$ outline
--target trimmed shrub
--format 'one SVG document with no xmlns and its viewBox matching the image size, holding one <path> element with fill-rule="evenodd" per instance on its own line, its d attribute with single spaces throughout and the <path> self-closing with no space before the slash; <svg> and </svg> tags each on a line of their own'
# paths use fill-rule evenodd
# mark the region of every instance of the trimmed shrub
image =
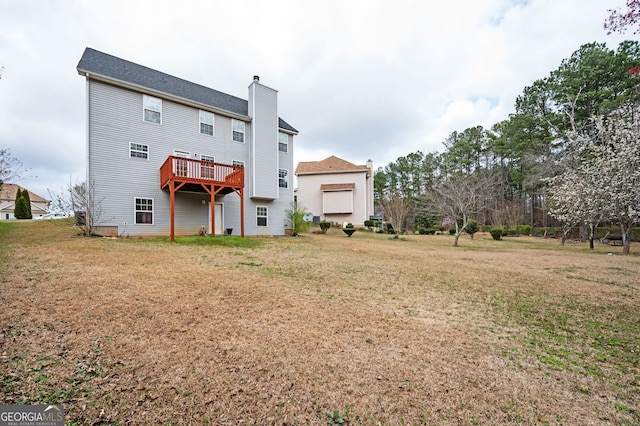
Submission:
<svg viewBox="0 0 640 426">
<path fill-rule="evenodd" d="M 494 240 L 501 240 L 503 235 L 503 230 L 498 228 L 492 228 L 489 232 Z"/>
<path fill-rule="evenodd" d="M 455 235 L 456 231 L 456 229 L 454 228 L 450 228 L 448 232 L 451 235 Z"/>
<path fill-rule="evenodd" d="M 375 220 L 365 220 L 364 222 L 364 226 L 370 228 L 374 228 L 379 227 L 379 221 Z"/>
<path fill-rule="evenodd" d="M 331 224 L 330 222 L 326 221 L 321 221 L 319 224 L 321 230 L 323 234 L 326 234 L 327 230 L 330 228 Z"/>
<path fill-rule="evenodd" d="M 474 220 L 472 220 L 468 222 L 466 229 L 466 231 L 471 237 L 473 239 L 474 234 L 478 232 L 479 228 L 478 222 Z"/>
<path fill-rule="evenodd" d="M 388 221 L 385 225 L 386 232 L 390 234 L 394 234 L 395 232 L 395 231 L 391 223 L 389 222 Z"/>
<path fill-rule="evenodd" d="M 349 223 L 344 227 L 343 231 L 348 237 L 352 237 L 351 236 L 356 230 L 353 224 L 351 223 Z"/>
</svg>

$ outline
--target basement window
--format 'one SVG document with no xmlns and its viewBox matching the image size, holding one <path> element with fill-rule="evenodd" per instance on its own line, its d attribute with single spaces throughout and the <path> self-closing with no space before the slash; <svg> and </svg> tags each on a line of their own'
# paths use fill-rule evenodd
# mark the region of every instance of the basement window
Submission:
<svg viewBox="0 0 640 426">
<path fill-rule="evenodd" d="M 153 224 L 153 199 L 149 198 L 135 198 L 135 224 Z"/>
<path fill-rule="evenodd" d="M 257 222 L 257 226 L 262 227 L 266 227 L 267 225 L 268 213 L 268 208 L 265 206 L 257 206 L 256 210 Z"/>
</svg>

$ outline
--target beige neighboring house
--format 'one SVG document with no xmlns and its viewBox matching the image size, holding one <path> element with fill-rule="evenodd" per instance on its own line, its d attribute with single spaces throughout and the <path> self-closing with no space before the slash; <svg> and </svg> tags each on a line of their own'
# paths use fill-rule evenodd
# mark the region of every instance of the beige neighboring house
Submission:
<svg viewBox="0 0 640 426">
<path fill-rule="evenodd" d="M 298 183 L 296 191 L 296 200 L 309 213 L 313 214 L 315 220 L 324 220 L 344 224 L 350 222 L 357 226 L 361 226 L 374 214 L 373 185 L 373 164 L 370 159 L 366 165 L 356 165 L 335 156 L 332 156 L 320 161 L 300 162 L 297 166 L 295 173 Z"/>
<path fill-rule="evenodd" d="M 4 183 L 0 189 L 0 220 L 10 220 L 15 219 L 14 214 L 15 197 L 18 189 L 25 190 L 18 185 Z M 42 197 L 28 190 L 31 203 L 32 218 L 36 218 L 44 215 L 48 213 L 50 202 Z"/>
</svg>

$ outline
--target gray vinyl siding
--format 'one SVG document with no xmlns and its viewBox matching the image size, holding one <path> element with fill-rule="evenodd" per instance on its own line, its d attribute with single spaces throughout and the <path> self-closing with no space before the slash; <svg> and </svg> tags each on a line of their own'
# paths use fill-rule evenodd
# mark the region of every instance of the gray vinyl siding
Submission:
<svg viewBox="0 0 640 426">
<path fill-rule="evenodd" d="M 253 124 L 246 123 L 245 144 L 232 141 L 231 118 L 215 113 L 214 136 L 199 134 L 199 109 L 162 99 L 162 125 L 143 121 L 142 94 L 91 80 L 88 86 L 89 181 L 92 185 L 96 202 L 99 206 L 96 226 L 117 226 L 119 235 L 139 236 L 169 236 L 170 220 L 170 207 L 169 192 L 160 189 L 159 171 L 162 164 L 177 149 L 190 152 L 191 156 L 203 154 L 215 156 L 216 162 L 230 164 L 235 160 L 245 161 L 245 235 L 282 235 L 284 227 L 285 212 L 293 198 L 293 170 L 292 151 L 288 152 L 289 160 L 290 188 L 278 191 L 277 122 L 277 111 L 272 111 L 274 126 L 268 126 L 272 154 L 267 162 L 259 155 L 258 162 L 252 161 L 250 137 Z M 202 225 L 207 227 L 210 198 L 208 194 L 178 192 L 176 194 L 176 208 L 175 215 L 176 235 L 196 235 Z M 235 193 L 217 197 L 215 201 L 224 203 L 224 228 L 233 228 L 235 236 L 240 233 L 240 197 Z M 151 198 L 154 202 L 154 225 L 135 224 L 135 198 Z M 252 167 L 256 172 L 256 178 L 271 180 L 258 192 L 270 189 L 268 195 L 277 199 L 270 202 L 249 199 L 253 191 L 249 171 Z M 129 142 L 149 145 L 149 159 L 129 158 Z M 256 205 L 267 205 L 269 209 L 268 228 L 256 227 Z M 260 140 L 260 150 L 268 151 Z"/>
<path fill-rule="evenodd" d="M 252 158 L 256 160 L 252 162 L 251 169 L 252 174 L 251 178 L 253 186 L 251 196 L 256 198 L 269 199 L 278 199 L 278 150 L 277 139 L 278 135 L 277 94 L 274 90 L 255 82 L 250 86 L 249 95 L 249 114 L 252 118 L 253 127 L 251 132 L 252 150 Z"/>
</svg>

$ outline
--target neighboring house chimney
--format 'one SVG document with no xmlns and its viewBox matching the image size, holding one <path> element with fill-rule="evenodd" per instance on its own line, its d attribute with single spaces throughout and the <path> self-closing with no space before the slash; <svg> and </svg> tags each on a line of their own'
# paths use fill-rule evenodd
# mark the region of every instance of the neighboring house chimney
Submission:
<svg viewBox="0 0 640 426">
<path fill-rule="evenodd" d="M 366 199 L 367 205 L 366 211 L 367 219 L 374 214 L 374 176 L 373 163 L 371 159 L 367 160 L 366 166 L 369 170 L 366 182 L 367 200 Z"/>
<path fill-rule="evenodd" d="M 250 194 L 251 198 L 277 199 L 279 194 L 278 177 L 278 151 L 277 147 L 278 133 L 278 122 L 277 91 L 261 84 L 258 76 L 254 76 L 254 80 L 249 87 L 248 106 L 248 115 L 252 118 L 251 125 L 251 135 L 249 140 L 251 153 L 250 170 L 251 189 Z"/>
</svg>

